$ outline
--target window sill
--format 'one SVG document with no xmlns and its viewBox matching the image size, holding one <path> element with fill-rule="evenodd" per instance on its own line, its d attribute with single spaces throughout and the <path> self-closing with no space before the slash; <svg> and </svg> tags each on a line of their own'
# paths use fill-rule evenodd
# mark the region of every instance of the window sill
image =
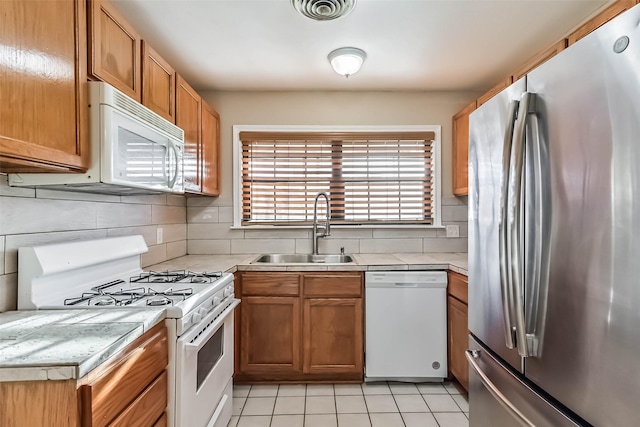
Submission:
<svg viewBox="0 0 640 427">
<path fill-rule="evenodd" d="M 373 224 L 351 225 L 346 225 L 342 224 L 338 225 L 331 224 L 331 228 L 338 229 L 443 229 L 443 230 L 447 228 L 443 225 L 431 225 L 409 224 L 391 224 L 387 225 Z M 260 231 L 269 230 L 307 230 L 311 229 L 312 225 L 295 225 L 291 226 L 283 225 L 252 225 L 250 226 L 234 225 L 229 228 L 232 230 L 262 230 Z M 324 221 L 317 221 L 320 226 L 324 226 Z"/>
</svg>

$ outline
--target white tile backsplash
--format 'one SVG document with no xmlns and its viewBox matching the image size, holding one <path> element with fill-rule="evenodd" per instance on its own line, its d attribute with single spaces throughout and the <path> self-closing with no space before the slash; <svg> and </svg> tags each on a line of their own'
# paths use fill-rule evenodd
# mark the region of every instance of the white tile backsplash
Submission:
<svg viewBox="0 0 640 427">
<path fill-rule="evenodd" d="M 164 261 L 168 259 L 167 255 L 167 251 L 166 244 L 159 244 L 161 245 L 149 246 L 149 251 L 141 255 L 141 263 L 143 268 L 150 265 L 157 264 Z"/>
<path fill-rule="evenodd" d="M 97 205 L 97 228 L 106 228 L 125 227 L 146 225 L 151 223 L 151 205 L 143 205 L 116 203 L 101 203 Z"/>
<path fill-rule="evenodd" d="M 295 239 L 243 239 L 241 240 L 231 240 L 231 253 L 238 254 L 269 253 L 295 253 Z"/>
<path fill-rule="evenodd" d="M 392 253 L 403 252 L 408 253 L 423 252 L 422 239 L 416 238 L 406 238 L 404 239 L 361 239 L 360 244 L 361 252 L 366 253 Z"/>
<path fill-rule="evenodd" d="M 171 259 L 183 256 L 187 254 L 187 240 L 180 240 L 173 242 L 168 242 L 166 245 L 166 259 Z"/>
<path fill-rule="evenodd" d="M 17 307 L 17 274 L 13 272 L 13 274 L 0 275 L 0 312 L 15 310 Z"/>
<path fill-rule="evenodd" d="M 0 213 L 1 217 L 0 224 L 0 235 L 61 231 L 66 231 L 97 228 L 96 223 L 97 207 L 102 204 L 91 202 L 86 202 L 15 197 L 0 197 Z M 103 204 L 117 206 L 117 204 Z"/>
<path fill-rule="evenodd" d="M 152 218 L 151 222 L 154 224 L 182 224 L 186 223 L 186 212 L 184 207 L 178 206 L 152 205 Z"/>
<path fill-rule="evenodd" d="M 16 308 L 17 288 L 18 247 L 62 242 L 139 234 L 143 236 L 150 250 L 142 258 L 143 265 L 149 265 L 184 255 L 187 251 L 186 197 L 179 195 L 118 196 L 43 189 L 32 189 L 7 186 L 7 175 L 0 175 L 0 312 Z M 157 227 L 163 227 L 163 244 L 157 245 Z"/>
<path fill-rule="evenodd" d="M 227 239 L 217 240 L 192 240 L 188 239 L 187 242 L 187 253 L 191 255 L 223 254 L 231 254 L 231 240 Z"/>
<path fill-rule="evenodd" d="M 215 223 L 219 222 L 219 209 L 216 207 L 201 207 L 197 206 L 195 207 L 187 206 L 187 217 L 189 223 Z"/>
<path fill-rule="evenodd" d="M 6 274 L 5 273 L 5 238 L 4 236 L 0 236 L 0 275 Z"/>
<path fill-rule="evenodd" d="M 189 240 L 193 239 L 197 240 L 208 239 L 242 239 L 244 236 L 244 232 L 240 230 L 230 230 L 230 223 L 189 223 L 187 227 L 187 237 Z"/>
</svg>

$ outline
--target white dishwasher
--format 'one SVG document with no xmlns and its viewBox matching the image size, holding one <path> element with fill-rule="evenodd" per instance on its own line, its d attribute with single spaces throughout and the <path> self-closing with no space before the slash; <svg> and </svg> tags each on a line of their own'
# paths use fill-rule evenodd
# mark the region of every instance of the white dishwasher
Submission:
<svg viewBox="0 0 640 427">
<path fill-rule="evenodd" d="M 365 381 L 391 380 L 417 382 L 430 381 L 442 381 L 447 375 L 447 325 L 446 302 L 447 273 L 443 271 L 396 271 L 392 272 L 367 272 L 365 276 L 365 320 L 366 324 Z"/>
</svg>

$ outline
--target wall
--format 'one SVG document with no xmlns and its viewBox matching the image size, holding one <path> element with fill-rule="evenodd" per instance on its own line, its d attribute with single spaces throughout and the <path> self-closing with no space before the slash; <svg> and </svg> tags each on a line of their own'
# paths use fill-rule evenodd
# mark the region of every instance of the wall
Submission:
<svg viewBox="0 0 640 427">
<path fill-rule="evenodd" d="M 452 196 L 451 167 L 451 117 L 476 97 L 477 93 L 435 92 L 202 92 L 203 98 L 218 111 L 221 117 L 221 196 L 217 198 L 194 197 L 188 199 L 187 208 L 188 250 L 189 254 L 225 254 L 270 252 L 307 253 L 311 250 L 310 231 L 304 229 L 271 231 L 265 230 L 230 230 L 233 219 L 232 168 L 232 126 L 236 124 L 249 125 L 264 124 L 279 125 L 442 125 L 442 218 L 444 224 L 459 224 L 460 238 L 446 238 L 445 230 L 419 228 L 383 229 L 346 229 L 332 228 L 332 238 L 320 240 L 320 252 L 336 252 L 343 246 L 348 253 L 397 252 L 467 252 L 467 213 L 466 200 Z"/>
<path fill-rule="evenodd" d="M 17 247 L 75 240 L 99 238 L 137 234 L 143 235 L 150 251 L 142 256 L 142 266 L 147 266 L 186 254 L 186 200 L 184 196 L 164 195 L 134 196 L 116 196 L 78 193 L 38 189 L 8 187 L 6 175 L 0 174 L 0 312 L 16 308 L 17 270 L 18 264 Z M 163 228 L 163 244 L 156 244 L 157 227 Z"/>
</svg>

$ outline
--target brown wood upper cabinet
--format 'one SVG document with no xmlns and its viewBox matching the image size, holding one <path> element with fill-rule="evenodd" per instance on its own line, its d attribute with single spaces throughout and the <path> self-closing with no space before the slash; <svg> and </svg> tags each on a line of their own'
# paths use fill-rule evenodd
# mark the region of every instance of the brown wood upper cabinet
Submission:
<svg viewBox="0 0 640 427">
<path fill-rule="evenodd" d="M 236 286 L 242 298 L 240 309 L 240 326 L 236 331 L 236 350 L 239 356 L 236 362 L 236 380 L 241 382 L 260 381 L 296 381 L 361 380 L 363 375 L 363 336 L 362 275 L 357 272 L 339 272 L 307 273 L 247 272 L 241 274 Z"/>
<path fill-rule="evenodd" d="M 201 151 L 202 151 L 200 167 L 199 169 L 201 178 L 201 193 L 207 195 L 218 196 L 220 193 L 219 170 L 220 128 L 220 118 L 217 112 L 205 102 L 202 102 L 202 110 L 201 115 L 202 119 L 201 134 Z"/>
<path fill-rule="evenodd" d="M 164 60 L 146 41 L 142 41 L 142 104 L 149 108 L 171 122 L 175 124 L 175 112 L 176 102 L 175 98 L 176 84 L 176 73 L 169 63 Z"/>
<path fill-rule="evenodd" d="M 448 325 L 448 362 L 450 374 L 454 376 L 467 391 L 468 389 L 468 365 L 466 360 L 465 353 L 468 347 L 468 281 L 467 277 L 449 270 L 448 275 L 448 295 L 447 299 Z"/>
<path fill-rule="evenodd" d="M 469 116 L 476 108 L 476 100 L 471 103 L 455 115 L 452 120 L 452 156 L 453 190 L 453 194 L 457 196 L 468 195 L 468 159 L 469 137 Z"/>
<path fill-rule="evenodd" d="M 204 102 L 200 95 L 178 74 L 176 89 L 176 125 L 182 128 L 185 133 L 185 140 L 183 156 L 185 191 L 189 193 L 215 196 L 219 195 L 219 145 L 220 121 L 218 113 L 210 106 Z"/>
<path fill-rule="evenodd" d="M 569 46 L 573 44 L 623 12 L 638 4 L 638 0 L 617 0 L 591 19 L 578 28 L 567 37 Z"/>
<path fill-rule="evenodd" d="M 135 30 L 107 0 L 89 0 L 89 70 L 90 74 L 99 79 L 110 84 L 132 98 L 140 102 L 142 97 L 141 72 L 141 38 Z"/>
<path fill-rule="evenodd" d="M 199 94 L 178 74 L 176 81 L 176 125 L 184 130 L 184 145 L 183 156 L 184 178 L 185 191 L 193 193 L 200 193 L 201 187 L 199 176 L 199 168 L 201 152 L 200 148 L 201 144 L 201 108 L 202 100 Z"/>
<path fill-rule="evenodd" d="M 52 2 L 38 2 L 19 0 L 2 1 L 0 17 L 0 39 L 4 48 L 5 59 L 16 66 L 0 67 L 0 147 L 0 172 L 42 172 L 85 171 L 89 164 L 89 152 L 87 132 L 86 13 L 86 2 L 82 0 L 67 0 Z"/>
</svg>

